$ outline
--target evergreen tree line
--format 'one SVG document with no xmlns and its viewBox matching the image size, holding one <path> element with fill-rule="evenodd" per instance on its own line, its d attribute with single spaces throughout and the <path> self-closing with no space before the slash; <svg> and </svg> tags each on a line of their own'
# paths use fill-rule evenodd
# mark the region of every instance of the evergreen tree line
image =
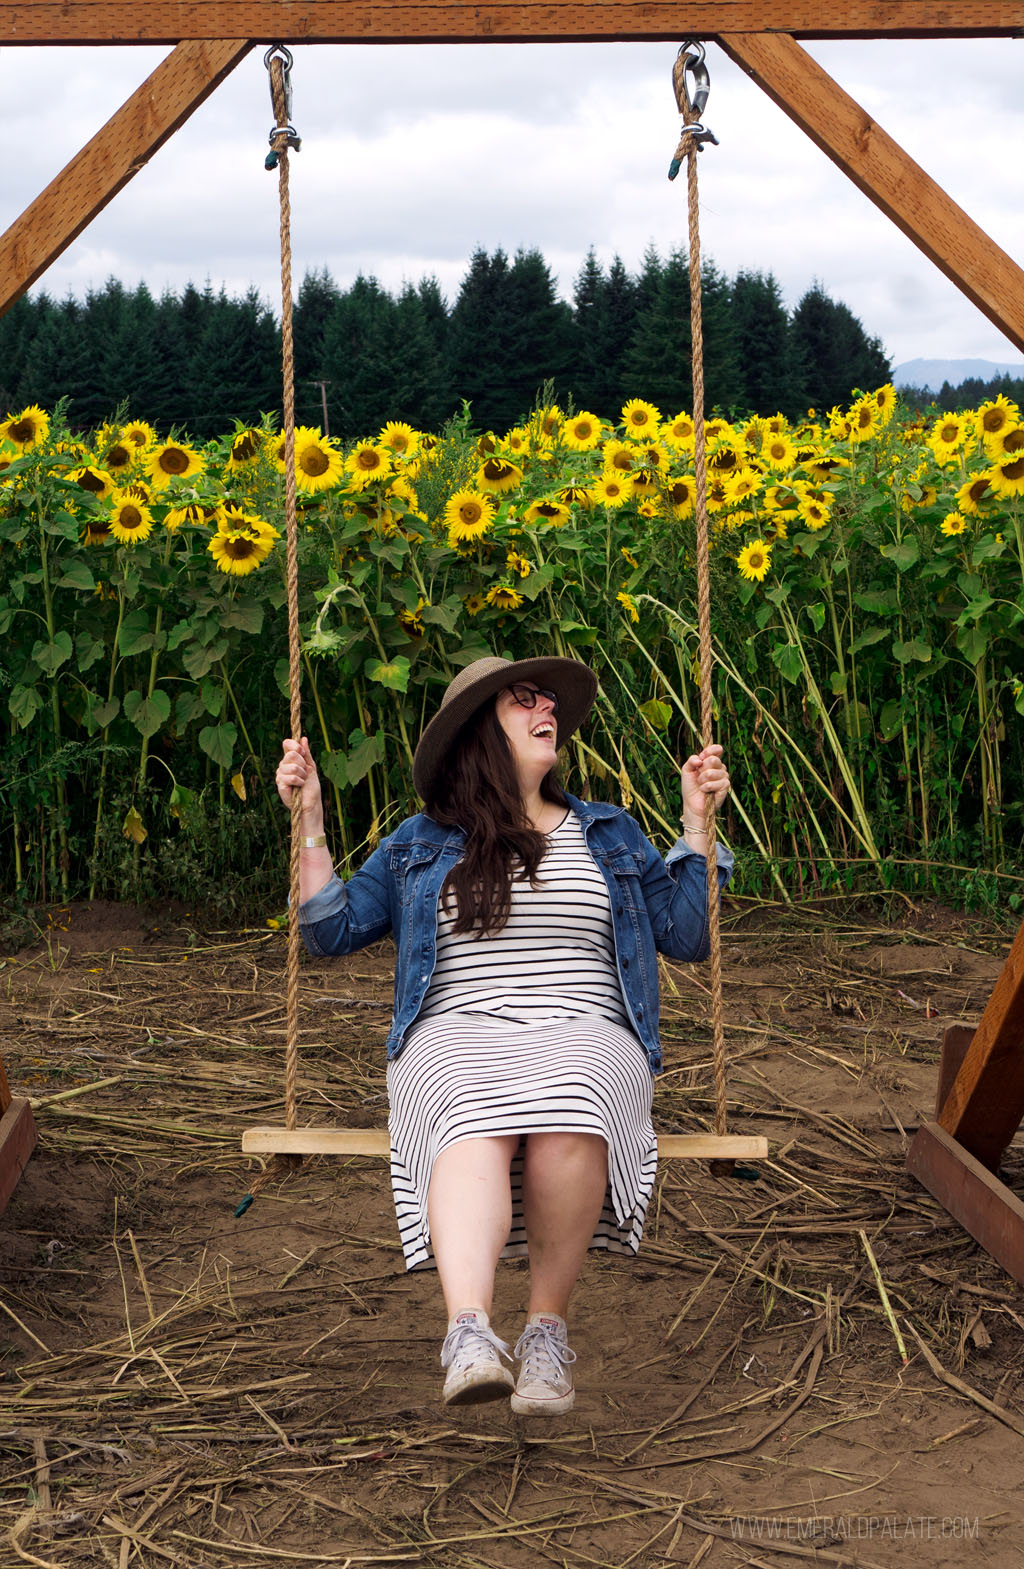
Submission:
<svg viewBox="0 0 1024 1569">
<path fill-rule="evenodd" d="M 437 429 L 468 400 L 476 426 L 503 431 L 524 417 L 547 382 L 560 400 L 615 420 L 625 399 L 638 396 L 654 401 L 666 415 L 691 406 L 689 273 L 685 251 L 661 258 L 652 247 L 634 276 L 617 257 L 605 268 L 590 251 L 577 277 L 571 304 L 559 299 L 553 275 L 539 250 L 474 252 L 454 304 L 449 305 L 433 277 L 390 294 L 374 277 L 359 275 L 349 289 L 341 289 L 325 269 L 305 275 L 294 311 L 297 419 L 322 427 L 325 404 L 329 433 L 349 439 L 373 433 L 388 419 L 403 419 L 420 428 Z M 176 427 L 201 440 L 222 432 L 233 417 L 249 423 L 280 406 L 280 332 L 272 313 L 253 287 L 241 298 L 194 286 L 154 299 L 144 283 L 132 291 L 113 278 L 100 290 L 56 303 L 45 294 L 19 300 L 0 321 L 0 405 L 4 409 L 69 399 L 69 418 L 75 427 L 95 426 L 122 404 L 163 431 Z M 742 270 L 731 281 L 709 260 L 702 271 L 706 407 L 730 416 L 781 411 L 792 417 L 846 403 L 854 388 L 870 389 L 890 379 L 890 360 L 849 309 L 815 282 L 790 313 L 772 274 Z"/>
<path fill-rule="evenodd" d="M 1015 377 L 1004 373 L 988 380 L 977 377 L 968 377 L 953 387 L 947 379 L 937 394 L 925 388 L 901 388 L 901 397 L 911 406 L 920 410 L 936 408 L 948 413 L 970 408 L 974 408 L 1001 395 L 1019 405 L 1024 403 L 1024 377 Z"/>
</svg>

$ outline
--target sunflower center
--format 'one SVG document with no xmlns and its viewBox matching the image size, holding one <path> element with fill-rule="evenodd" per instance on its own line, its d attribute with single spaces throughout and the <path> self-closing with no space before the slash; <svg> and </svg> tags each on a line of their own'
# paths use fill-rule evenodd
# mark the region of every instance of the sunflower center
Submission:
<svg viewBox="0 0 1024 1569">
<path fill-rule="evenodd" d="M 318 477 L 324 474 L 329 468 L 329 457 L 319 448 L 314 446 L 304 450 L 300 456 L 299 463 L 302 472 L 312 477 Z"/>
<path fill-rule="evenodd" d="M 118 444 L 111 447 L 106 456 L 107 465 L 114 468 L 122 468 L 127 466 L 131 463 L 133 455 L 131 451 L 123 445 Z"/>
<path fill-rule="evenodd" d="M 620 470 L 628 472 L 632 469 L 632 456 L 627 452 L 616 452 L 612 462 L 612 466 Z"/>
<path fill-rule="evenodd" d="M 224 547 L 225 554 L 233 560 L 245 560 L 258 553 L 256 541 L 244 534 L 234 534 L 226 540 Z"/>
<path fill-rule="evenodd" d="M 102 479 L 91 470 L 85 470 L 78 481 L 80 486 L 94 493 L 102 493 L 105 487 Z"/>
<path fill-rule="evenodd" d="M 377 470 L 381 465 L 381 455 L 371 448 L 359 450 L 356 461 L 358 467 L 366 472 L 371 473 Z"/>
<path fill-rule="evenodd" d="M 1001 472 L 1005 478 L 1016 481 L 1024 478 L 1024 458 L 1020 458 L 1010 463 L 1001 464 Z"/>
<path fill-rule="evenodd" d="M 491 458 L 483 466 L 483 472 L 486 478 L 492 482 L 501 480 L 509 476 L 512 472 L 511 467 L 499 459 Z"/>
<path fill-rule="evenodd" d="M 31 440 L 35 437 L 36 429 L 34 422 L 30 419 L 23 419 L 9 427 L 11 439 L 20 444 Z"/>
<path fill-rule="evenodd" d="M 1024 445 L 1024 428 L 1017 427 L 1006 434 L 1003 441 L 1003 447 L 1005 451 L 1012 452 L 1019 451 Z"/>
<path fill-rule="evenodd" d="M 459 517 L 464 524 L 471 525 L 479 523 L 483 515 L 483 510 L 478 502 L 463 502 L 459 508 Z"/>
<path fill-rule="evenodd" d="M 187 472 L 189 465 L 188 455 L 181 449 L 174 447 L 168 447 L 161 454 L 159 460 L 159 466 L 165 472 L 172 475 L 181 475 Z"/>
<path fill-rule="evenodd" d="M 246 432 L 236 440 L 232 447 L 232 456 L 238 461 L 247 461 L 255 457 L 258 451 L 258 441 L 252 432 Z"/>
<path fill-rule="evenodd" d="M 87 532 L 90 538 L 104 539 L 109 535 L 110 531 L 107 521 L 100 519 L 92 519 L 87 521 Z"/>
<path fill-rule="evenodd" d="M 983 416 L 982 423 L 983 429 L 990 434 L 998 433 L 1002 429 L 1005 422 L 1005 412 L 1001 409 L 995 408 L 987 411 Z"/>
<path fill-rule="evenodd" d="M 954 424 L 947 424 L 942 427 L 939 434 L 942 441 L 948 443 L 954 443 L 959 437 L 960 432 L 958 426 Z"/>
<path fill-rule="evenodd" d="M 140 527 L 144 521 L 141 512 L 131 504 L 127 504 L 120 509 L 118 516 L 118 522 L 124 530 L 131 531 Z"/>
</svg>

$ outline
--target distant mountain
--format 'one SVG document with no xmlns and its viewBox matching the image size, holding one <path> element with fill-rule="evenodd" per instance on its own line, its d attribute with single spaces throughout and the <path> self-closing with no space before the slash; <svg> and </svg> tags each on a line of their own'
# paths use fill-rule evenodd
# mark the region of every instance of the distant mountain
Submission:
<svg viewBox="0 0 1024 1569">
<path fill-rule="evenodd" d="M 1005 374 L 1015 377 L 1024 377 L 1024 360 L 1013 363 L 999 363 L 981 359 L 956 359 L 942 360 L 917 358 L 894 368 L 892 379 L 895 387 L 921 388 L 937 393 L 946 382 L 954 388 L 970 377 L 986 381 Z"/>
</svg>

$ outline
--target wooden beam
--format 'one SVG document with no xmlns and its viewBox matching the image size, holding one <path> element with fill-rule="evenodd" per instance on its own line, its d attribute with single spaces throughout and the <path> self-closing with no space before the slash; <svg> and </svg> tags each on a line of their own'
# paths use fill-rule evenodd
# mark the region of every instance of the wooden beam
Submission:
<svg viewBox="0 0 1024 1569">
<path fill-rule="evenodd" d="M 718 43 L 855 183 L 1019 349 L 1024 350 L 1024 272 L 874 121 L 792 38 L 764 33 L 754 36 L 727 34 L 718 28 Z"/>
<path fill-rule="evenodd" d="M 215 38 L 179 44 L 117 112 L 0 238 L 0 315 L 7 309 L 51 264 L 253 47 L 248 38 Z"/>
<path fill-rule="evenodd" d="M 946 1131 L 990 1169 L 997 1169 L 1000 1157 L 1024 1119 L 1024 928 L 1022 924 L 940 1113 L 939 1122 Z"/>
<path fill-rule="evenodd" d="M 248 1153 L 311 1155 L 316 1154 L 387 1156 L 391 1153 L 388 1129 L 316 1127 L 293 1130 L 269 1127 L 256 1127 L 243 1132 L 242 1151 Z M 766 1158 L 769 1153 L 766 1137 L 694 1135 L 658 1135 L 658 1158 L 729 1159 Z"/>
<path fill-rule="evenodd" d="M 592 0 L 586 6 L 564 0 L 506 3 L 490 0 L 386 5 L 359 0 L 311 0 L 298 6 L 293 0 L 137 0 L 130 8 L 110 0 L 15 0 L 0 17 L 0 41 L 6 45 L 167 43 L 213 37 L 245 37 L 291 43 L 573 41 L 620 39 L 681 41 L 690 36 L 709 38 L 717 34 L 784 32 L 805 38 L 876 37 L 1014 36 L 1024 30 L 1024 0 L 965 0 L 954 8 L 944 0 L 832 0 L 825 6 L 814 0 L 641 0 L 632 3 Z"/>
<path fill-rule="evenodd" d="M 29 1099 L 15 1096 L 10 1101 L 0 1120 L 0 1214 L 4 1210 L 23 1172 L 36 1143 L 36 1130 Z"/>
<path fill-rule="evenodd" d="M 911 1144 L 906 1167 L 939 1202 L 1017 1282 L 1024 1284 L 1024 1204 L 1002 1183 L 937 1123 L 925 1123 L 920 1127 Z"/>
</svg>

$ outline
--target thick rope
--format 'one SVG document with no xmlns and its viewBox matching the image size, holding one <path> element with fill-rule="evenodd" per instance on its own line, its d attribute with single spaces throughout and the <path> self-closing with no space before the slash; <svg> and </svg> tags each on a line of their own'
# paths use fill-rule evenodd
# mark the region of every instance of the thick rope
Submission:
<svg viewBox="0 0 1024 1569">
<path fill-rule="evenodd" d="M 677 154 L 686 153 L 688 190 L 689 274 L 690 284 L 696 526 L 701 729 L 702 747 L 711 745 L 714 733 L 714 710 L 712 680 L 713 655 L 710 600 L 709 539 L 706 497 L 702 298 L 697 165 L 699 146 L 697 135 L 683 133 Z M 724 1033 L 716 820 L 716 806 L 713 796 L 706 796 L 707 857 L 706 861 L 715 1098 L 715 1132 L 723 1137 L 727 1130 L 726 1097 L 726 1051 Z M 686 54 L 681 50 L 672 73 L 678 106 L 686 125 L 697 124 L 698 116 L 690 102 L 685 85 Z"/>
<path fill-rule="evenodd" d="M 298 606 L 297 512 L 296 504 L 294 369 L 288 139 L 286 132 L 289 122 L 283 63 L 276 55 L 269 65 L 275 124 L 282 129 L 272 143 L 279 173 L 282 324 L 283 421 L 285 444 L 285 500 L 290 719 L 291 737 L 301 741 L 301 648 Z M 290 889 L 286 980 L 285 1126 L 290 1130 L 297 1127 L 299 964 L 301 941 L 299 926 L 301 793 L 295 790 L 291 804 Z"/>
</svg>

